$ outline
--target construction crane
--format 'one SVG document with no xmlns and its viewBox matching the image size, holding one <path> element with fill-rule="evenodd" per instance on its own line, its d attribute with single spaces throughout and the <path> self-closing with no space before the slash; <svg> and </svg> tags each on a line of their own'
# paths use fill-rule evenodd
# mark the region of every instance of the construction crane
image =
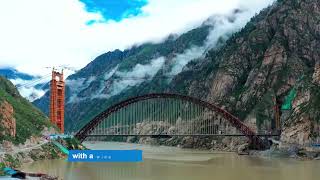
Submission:
<svg viewBox="0 0 320 180">
<path fill-rule="evenodd" d="M 77 69 L 74 67 L 73 67 L 66 65 L 57 66 L 63 70 L 65 69 L 73 72 L 77 72 Z"/>
<path fill-rule="evenodd" d="M 49 69 L 56 70 L 58 68 L 62 70 L 63 71 L 64 70 L 68 70 L 73 72 L 77 72 L 78 71 L 77 68 L 69 66 L 70 65 L 62 65 L 58 66 L 46 67 L 44 68 Z"/>
</svg>

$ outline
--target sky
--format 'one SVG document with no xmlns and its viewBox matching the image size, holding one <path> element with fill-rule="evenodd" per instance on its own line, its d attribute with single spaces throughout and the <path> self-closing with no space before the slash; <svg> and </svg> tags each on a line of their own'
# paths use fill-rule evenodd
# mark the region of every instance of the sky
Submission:
<svg viewBox="0 0 320 180">
<path fill-rule="evenodd" d="M 130 47 L 135 44 L 140 44 L 146 42 L 159 42 L 171 34 L 180 34 L 198 26 L 210 16 L 228 14 L 233 10 L 237 8 L 260 9 L 272 3 L 274 0 L 158 0 L 0 0 L 0 67 L 13 67 L 23 72 L 35 75 L 44 75 L 50 73 L 49 67 L 54 67 L 65 66 L 77 69 L 82 68 L 100 54 L 117 49 L 123 50 Z"/>
</svg>

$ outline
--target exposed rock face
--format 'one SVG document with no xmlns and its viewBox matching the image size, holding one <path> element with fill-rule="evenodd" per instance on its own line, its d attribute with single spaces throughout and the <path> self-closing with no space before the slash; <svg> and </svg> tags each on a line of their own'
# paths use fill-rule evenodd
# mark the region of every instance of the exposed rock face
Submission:
<svg viewBox="0 0 320 180">
<path fill-rule="evenodd" d="M 2 147 L 4 151 L 8 152 L 12 151 L 14 146 L 12 142 L 4 140 L 2 143 Z"/>
<path fill-rule="evenodd" d="M 0 132 L 3 134 L 1 135 L 6 135 L 7 132 L 10 136 L 11 136 L 15 137 L 16 133 L 16 121 L 14 117 L 14 113 L 13 108 L 7 101 L 5 101 L 0 104 L 0 121 L 2 125 L 5 130 L 6 131 Z"/>
<path fill-rule="evenodd" d="M 245 155 L 249 154 L 249 144 L 245 143 L 247 144 L 244 144 L 238 147 L 237 153 L 241 155 Z"/>
<path fill-rule="evenodd" d="M 159 145 L 176 146 L 184 148 L 210 149 L 213 150 L 236 151 L 238 147 L 247 142 L 247 139 L 244 137 L 220 137 L 204 136 L 200 137 L 182 136 L 176 137 L 178 136 L 173 136 L 170 138 L 163 138 L 139 137 L 140 138 L 134 137 L 128 137 L 127 139 L 123 139 L 120 141 L 125 141 L 133 143 L 147 144 L 154 145 Z M 165 135 L 181 134 L 188 133 L 189 128 L 181 128 L 183 123 L 179 118 L 175 125 L 171 125 L 164 122 L 144 122 L 136 124 L 135 133 L 140 134 L 153 134 L 158 135 L 156 134 L 162 135 L 167 134 Z M 223 122 L 220 126 L 221 130 L 217 129 L 218 133 L 235 134 L 237 133 L 236 129 L 232 126 L 228 126 L 226 122 Z"/>
<path fill-rule="evenodd" d="M 319 121 L 319 110 L 316 110 L 319 103 L 319 89 L 320 39 L 320 0 L 283 0 L 277 2 L 270 7 L 264 10 L 250 21 L 244 29 L 230 38 L 222 48 L 217 50 L 212 50 L 202 62 L 194 65 L 189 65 L 188 72 L 179 75 L 178 79 L 186 79 L 191 76 L 195 79 L 190 83 L 188 94 L 202 98 L 225 107 L 234 114 L 244 120 L 254 129 L 264 128 L 269 131 L 275 116 L 273 108 L 274 104 L 271 97 L 275 97 L 277 103 L 280 108 L 285 98 L 292 89 L 297 89 L 298 95 L 294 100 L 292 109 L 288 111 L 281 111 L 280 114 L 287 114 L 283 120 L 282 124 L 284 124 L 282 139 L 283 141 L 301 144 L 308 144 L 312 138 L 316 137 L 315 130 Z M 207 96 L 204 95 L 203 89 L 207 89 Z M 183 81 L 176 81 L 182 84 Z"/>
<path fill-rule="evenodd" d="M 308 145 L 309 145 L 312 131 L 312 122 L 309 118 L 305 117 L 302 116 L 301 118 L 296 120 L 294 125 L 290 126 L 284 128 L 282 133 L 281 136 L 281 141 L 285 143 L 291 144 Z"/>
<path fill-rule="evenodd" d="M 312 141 L 312 136 L 316 136 L 315 137 L 319 136 L 319 125 L 316 120 L 311 118 L 309 114 L 305 113 L 304 106 L 302 105 L 310 103 L 311 94 L 310 90 L 305 92 L 300 92 L 297 96 L 293 102 L 293 112 L 287 120 L 284 125 L 283 131 L 281 135 L 281 141 L 284 143 L 292 144 L 296 144 L 304 146 L 309 146 Z"/>
</svg>

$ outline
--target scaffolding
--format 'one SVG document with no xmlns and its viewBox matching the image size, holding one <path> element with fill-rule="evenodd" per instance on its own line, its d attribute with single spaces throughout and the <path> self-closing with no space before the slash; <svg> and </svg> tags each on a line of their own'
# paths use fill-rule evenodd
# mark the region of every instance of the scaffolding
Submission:
<svg viewBox="0 0 320 180">
<path fill-rule="evenodd" d="M 61 133 L 64 133 L 64 114 L 65 88 L 65 84 L 63 76 L 63 70 L 61 73 L 54 70 L 53 68 L 52 73 L 51 87 L 50 102 L 50 117 L 51 123 L 55 124 L 61 131 Z"/>
</svg>

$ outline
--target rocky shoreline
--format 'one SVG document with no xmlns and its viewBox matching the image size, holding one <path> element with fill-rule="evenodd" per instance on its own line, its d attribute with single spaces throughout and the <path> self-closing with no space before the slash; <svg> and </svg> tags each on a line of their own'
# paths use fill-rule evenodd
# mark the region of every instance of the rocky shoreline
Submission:
<svg viewBox="0 0 320 180">
<path fill-rule="evenodd" d="M 2 154 L 0 154 L 0 175 L 4 175 L 4 172 L 2 172 L 3 167 L 9 167 L 13 168 L 18 169 L 24 164 L 33 163 L 31 162 L 42 160 L 50 160 L 67 158 L 67 155 L 62 152 L 53 143 L 49 142 L 48 141 L 44 143 L 44 139 L 40 140 L 42 138 L 36 138 L 37 140 L 35 144 L 30 143 L 28 139 L 27 144 L 32 145 L 37 148 L 33 148 L 29 150 L 17 152 L 14 151 L 19 147 L 13 145 L 12 143 L 7 142 L 3 143 L 6 144 L 6 152 Z M 85 147 L 80 143 L 77 140 L 69 138 L 69 139 L 62 140 L 64 139 L 58 139 L 57 141 L 62 144 L 62 145 L 68 149 L 85 149 Z M 48 175 L 45 179 L 57 179 L 59 178 L 55 178 Z M 39 144 L 39 146 L 35 145 Z"/>
<path fill-rule="evenodd" d="M 300 146 L 296 144 L 280 144 L 282 145 L 277 145 L 273 146 L 269 149 L 264 151 L 248 151 L 250 156 L 269 157 L 276 157 L 283 158 L 281 157 L 288 158 L 292 158 L 300 160 L 320 160 L 320 148 L 312 147 Z"/>
<path fill-rule="evenodd" d="M 249 145 L 245 137 L 204 137 L 200 138 L 188 137 L 157 138 L 145 137 L 137 138 L 139 137 L 124 137 L 122 138 L 113 138 L 107 140 L 111 141 L 122 142 L 142 144 L 148 145 L 161 146 L 172 146 L 182 148 L 186 148 L 202 150 L 218 151 L 227 152 L 234 152 L 240 155 L 245 155 L 263 157 L 286 158 L 292 158 L 300 160 L 320 160 L 320 148 L 304 146 L 296 144 L 275 143 L 268 149 L 263 151 L 253 150 L 249 148 Z"/>
<path fill-rule="evenodd" d="M 49 143 L 42 145 L 38 148 L 27 151 L 15 153 L 16 152 L 8 152 L 0 156 L 0 175 L 4 175 L 4 171 L 3 173 L 2 170 L 4 167 L 8 167 L 16 169 L 19 169 L 22 165 L 23 164 L 31 163 L 35 161 L 48 159 L 46 160 L 59 159 L 66 157 L 65 156 L 65 155 L 60 152 L 53 144 Z M 49 176 L 50 175 L 46 175 L 44 176 L 39 179 L 48 180 L 58 179 L 57 177 Z M 33 172 L 36 173 L 40 173 L 38 172 Z"/>
<path fill-rule="evenodd" d="M 174 132 L 177 129 L 175 125 L 171 125 L 169 128 L 165 128 L 164 123 L 160 122 L 152 122 L 152 126 L 150 123 L 143 122 L 136 124 L 134 131 L 137 134 L 168 134 L 168 137 L 162 138 L 161 137 L 157 138 L 141 136 L 141 137 L 134 136 L 124 137 L 107 137 L 109 138 L 98 137 L 91 140 L 109 141 L 124 142 L 151 145 L 173 146 L 175 147 L 196 149 L 203 150 L 221 151 L 228 152 L 236 152 L 241 155 L 264 156 L 285 157 L 289 157 L 299 159 L 316 159 L 320 158 L 320 148 L 313 148 L 309 147 L 307 143 L 301 144 L 295 142 L 289 143 L 288 139 L 292 139 L 291 135 L 285 132 L 282 133 L 279 140 L 272 139 L 272 144 L 269 150 L 261 151 L 250 150 L 248 139 L 245 137 L 230 137 L 216 136 L 214 137 L 210 136 L 192 137 L 188 136 L 184 137 L 174 136 L 170 137 L 170 134 Z M 303 138 L 303 142 L 307 142 L 308 132 L 301 131 L 300 133 Z M 120 131 L 116 127 L 112 127 L 113 133 Z M 231 133 L 236 131 L 231 127 L 226 130 Z M 288 138 L 283 138 L 286 136 L 291 136 Z M 264 140 L 269 142 L 271 139 L 267 140 Z"/>
</svg>

